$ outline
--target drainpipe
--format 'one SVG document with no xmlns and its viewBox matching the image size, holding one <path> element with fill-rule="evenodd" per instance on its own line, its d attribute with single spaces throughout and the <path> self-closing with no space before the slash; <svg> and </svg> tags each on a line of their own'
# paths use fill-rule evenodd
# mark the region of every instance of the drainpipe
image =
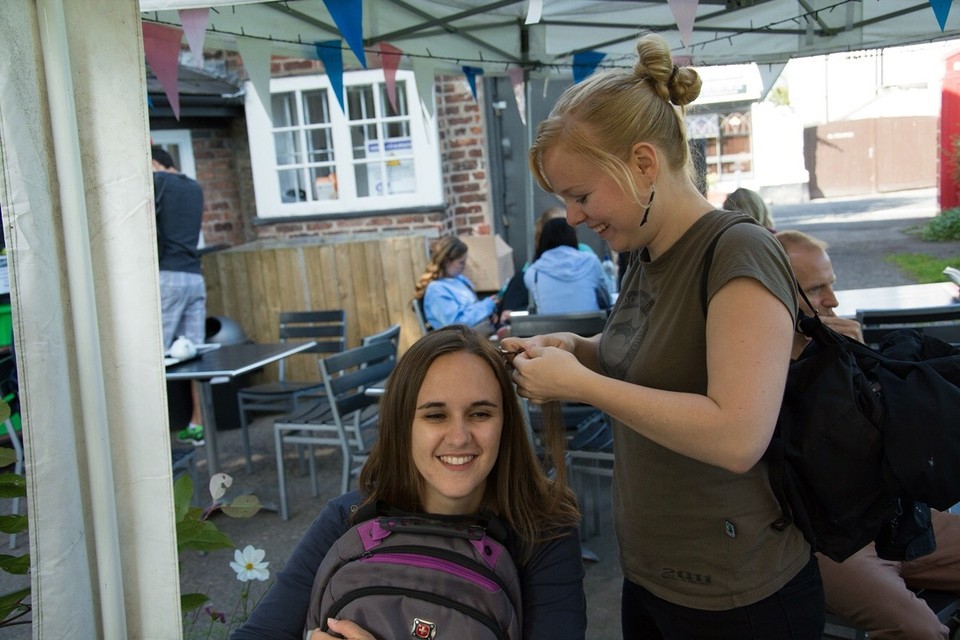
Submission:
<svg viewBox="0 0 960 640">
<path fill-rule="evenodd" d="M 68 275 L 68 285 L 78 369 L 84 373 L 78 377 L 89 486 L 91 498 L 96 571 L 99 588 L 93 599 L 100 604 L 101 633 L 104 638 L 126 638 L 126 628 L 119 537 L 110 445 L 107 408 L 96 307 L 95 290 L 75 104 L 63 0 L 37 0 L 40 29 L 40 40 L 49 105 Z"/>
</svg>

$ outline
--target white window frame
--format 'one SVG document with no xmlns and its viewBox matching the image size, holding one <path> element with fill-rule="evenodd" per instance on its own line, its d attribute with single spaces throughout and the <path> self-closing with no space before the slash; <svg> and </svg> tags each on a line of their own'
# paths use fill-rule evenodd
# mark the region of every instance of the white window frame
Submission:
<svg viewBox="0 0 960 640">
<path fill-rule="evenodd" d="M 356 197 L 353 150 L 350 133 L 350 124 L 331 89 L 328 76 L 324 74 L 270 79 L 270 93 L 327 89 L 333 146 L 337 171 L 338 195 L 337 199 L 300 202 L 284 202 L 281 196 L 273 125 L 252 83 L 246 82 L 246 110 L 257 213 L 258 218 L 283 218 L 300 216 L 337 215 L 443 205 L 440 155 L 436 119 L 421 107 L 413 71 L 397 70 L 397 91 L 404 90 L 409 108 L 409 125 L 415 169 L 415 190 L 410 193 Z M 382 70 L 368 70 L 343 74 L 344 93 L 351 86 L 385 83 Z M 297 98 L 297 108 L 302 110 L 302 101 Z"/>
<path fill-rule="evenodd" d="M 175 129 L 171 130 L 150 130 L 151 144 L 160 146 L 169 151 L 172 146 L 176 148 L 175 157 L 179 157 L 179 163 L 178 170 L 192 179 L 196 179 L 196 170 L 192 144 L 192 136 L 190 131 L 186 129 Z"/>
</svg>

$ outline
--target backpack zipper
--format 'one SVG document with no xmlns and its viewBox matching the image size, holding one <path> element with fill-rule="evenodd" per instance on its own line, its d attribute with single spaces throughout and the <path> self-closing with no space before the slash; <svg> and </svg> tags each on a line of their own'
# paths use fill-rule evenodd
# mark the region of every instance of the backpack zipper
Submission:
<svg viewBox="0 0 960 640">
<path fill-rule="evenodd" d="M 497 640 L 507 640 L 506 632 L 498 628 L 496 622 L 490 617 L 456 601 L 439 595 L 414 589 L 394 587 L 363 587 L 346 593 L 332 605 L 322 620 L 321 631 L 328 631 L 326 618 L 336 618 L 340 611 L 353 601 L 365 596 L 376 595 L 397 595 L 415 598 L 455 610 L 479 622 L 489 629 Z"/>
<path fill-rule="evenodd" d="M 507 593 L 507 586 L 501 577 L 484 564 L 465 557 L 459 553 L 449 550 L 417 545 L 397 545 L 397 546 L 377 548 L 369 550 L 345 560 L 341 566 L 350 562 L 360 560 L 377 560 L 376 556 L 387 556 L 391 554 L 406 556 L 419 555 L 447 562 L 474 574 L 478 574 L 487 584 L 480 584 L 489 591 L 497 589 Z M 447 571 L 470 580 L 472 576 L 456 571 Z M 432 568 L 444 570 L 441 565 L 431 564 Z"/>
</svg>

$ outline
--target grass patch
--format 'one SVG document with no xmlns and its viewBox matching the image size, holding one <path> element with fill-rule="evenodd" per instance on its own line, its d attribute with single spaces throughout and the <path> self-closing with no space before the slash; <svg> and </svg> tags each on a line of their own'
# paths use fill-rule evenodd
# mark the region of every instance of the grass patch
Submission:
<svg viewBox="0 0 960 640">
<path fill-rule="evenodd" d="M 927 254 L 909 253 L 888 255 L 885 260 L 896 265 L 921 284 L 947 281 L 947 277 L 942 273 L 944 268 L 948 266 L 960 267 L 960 256 L 949 258 L 937 258 Z"/>
</svg>

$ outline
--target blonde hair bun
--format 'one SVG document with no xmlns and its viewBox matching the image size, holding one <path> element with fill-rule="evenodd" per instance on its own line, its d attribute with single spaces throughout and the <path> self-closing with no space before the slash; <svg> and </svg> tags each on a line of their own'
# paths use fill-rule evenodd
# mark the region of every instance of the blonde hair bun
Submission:
<svg viewBox="0 0 960 640">
<path fill-rule="evenodd" d="M 695 101 L 700 93 L 702 81 L 696 70 L 691 67 L 674 65 L 668 42 L 661 36 L 654 34 L 647 34 L 639 39 L 636 47 L 638 59 L 634 67 L 634 74 L 640 79 L 648 79 L 661 98 L 678 106 L 685 106 Z"/>
</svg>

